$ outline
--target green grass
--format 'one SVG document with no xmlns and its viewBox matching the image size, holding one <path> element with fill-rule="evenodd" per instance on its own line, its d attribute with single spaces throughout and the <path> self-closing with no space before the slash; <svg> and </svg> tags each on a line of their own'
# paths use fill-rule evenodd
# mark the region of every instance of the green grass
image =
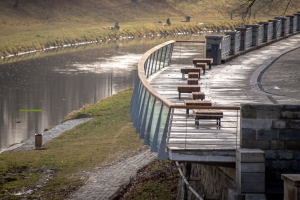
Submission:
<svg viewBox="0 0 300 200">
<path fill-rule="evenodd" d="M 81 114 L 88 114 L 94 117 L 89 121 L 80 125 L 71 130 L 65 132 L 51 141 L 44 145 L 45 150 L 34 150 L 9 152 L 0 154 L 0 199 L 5 198 L 14 198 L 11 194 L 22 189 L 30 190 L 40 183 L 41 187 L 32 194 L 26 197 L 34 198 L 62 199 L 71 192 L 72 192 L 82 185 L 85 180 L 83 175 L 83 171 L 89 171 L 96 167 L 102 166 L 120 158 L 127 156 L 135 150 L 143 146 L 142 142 L 135 133 L 130 121 L 129 112 L 129 104 L 131 97 L 132 89 L 128 89 L 101 101 L 91 106 L 83 108 L 78 114 L 72 115 L 75 117 Z M 47 181 L 44 177 L 49 177 Z"/>
</svg>

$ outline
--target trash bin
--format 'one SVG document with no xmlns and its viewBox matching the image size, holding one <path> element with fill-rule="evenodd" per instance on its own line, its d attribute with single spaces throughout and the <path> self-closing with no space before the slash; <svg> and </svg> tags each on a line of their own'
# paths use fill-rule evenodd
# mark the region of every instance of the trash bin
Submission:
<svg viewBox="0 0 300 200">
<path fill-rule="evenodd" d="M 35 134 L 35 149 L 38 150 L 42 149 L 42 134 Z"/>
</svg>

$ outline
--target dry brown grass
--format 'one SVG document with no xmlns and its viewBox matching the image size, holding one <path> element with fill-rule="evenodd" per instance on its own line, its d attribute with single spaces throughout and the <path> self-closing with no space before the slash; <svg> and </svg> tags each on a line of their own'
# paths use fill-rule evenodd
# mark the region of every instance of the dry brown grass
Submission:
<svg viewBox="0 0 300 200">
<path fill-rule="evenodd" d="M 0 3 L 0 56 L 17 53 L 28 50 L 42 49 L 52 46 L 60 46 L 67 43 L 71 43 L 95 40 L 101 41 L 111 38 L 117 38 L 121 36 L 139 36 L 156 33 L 161 33 L 170 34 L 177 31 L 195 31 L 204 27 L 198 23 L 202 23 L 207 28 L 233 28 L 237 23 L 241 23 L 239 18 L 230 21 L 228 13 L 232 7 L 228 6 L 224 0 L 219 0 L 215 1 L 205 0 L 198 1 L 192 0 L 181 1 L 173 0 L 168 0 L 162 4 L 158 1 L 144 0 L 133 3 L 129 0 L 120 1 L 118 0 L 66 0 L 62 1 L 58 0 L 45 1 L 29 0 L 21 0 L 17 8 L 14 7 L 15 0 L 2 0 Z M 122 28 L 118 31 L 109 29 L 117 20 Z M 172 25 L 169 27 L 164 27 L 158 21 L 165 22 L 170 17 Z M 191 23 L 181 23 L 185 15 L 191 15 Z M 257 13 L 258 18 L 263 14 Z"/>
</svg>

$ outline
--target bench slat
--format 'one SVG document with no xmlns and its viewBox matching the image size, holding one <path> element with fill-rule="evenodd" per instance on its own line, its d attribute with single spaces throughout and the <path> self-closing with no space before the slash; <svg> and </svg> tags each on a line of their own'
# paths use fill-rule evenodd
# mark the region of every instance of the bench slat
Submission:
<svg viewBox="0 0 300 200">
<path fill-rule="evenodd" d="M 221 125 L 221 118 L 223 118 L 223 112 L 219 110 L 211 109 L 195 109 L 194 108 L 193 113 L 195 117 L 195 123 L 198 127 L 199 125 L 199 119 L 216 119 L 218 127 L 222 126 Z"/>
<path fill-rule="evenodd" d="M 199 92 L 200 90 L 200 86 L 198 85 L 178 85 L 177 90 L 179 93 L 179 100 L 181 97 L 181 93 L 186 93 Z"/>
</svg>

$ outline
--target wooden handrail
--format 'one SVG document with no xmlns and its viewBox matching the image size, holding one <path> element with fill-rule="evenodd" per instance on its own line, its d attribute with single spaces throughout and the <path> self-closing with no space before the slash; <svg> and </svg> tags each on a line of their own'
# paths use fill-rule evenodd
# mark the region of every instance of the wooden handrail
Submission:
<svg viewBox="0 0 300 200">
<path fill-rule="evenodd" d="M 185 106 L 187 105 L 179 105 L 173 104 L 169 107 L 173 108 L 186 109 L 209 109 L 224 110 L 240 110 L 240 107 L 236 106 L 203 106 L 191 105 Z"/>
<path fill-rule="evenodd" d="M 140 80 L 146 89 L 154 96 L 167 106 L 170 107 L 173 103 L 164 97 L 159 94 L 150 84 L 147 80 L 144 69 L 144 65 L 149 56 L 156 51 L 161 48 L 168 45 L 176 42 L 175 40 L 171 40 L 158 45 L 147 51 L 142 57 L 138 63 L 138 75 L 140 79 Z"/>
</svg>

